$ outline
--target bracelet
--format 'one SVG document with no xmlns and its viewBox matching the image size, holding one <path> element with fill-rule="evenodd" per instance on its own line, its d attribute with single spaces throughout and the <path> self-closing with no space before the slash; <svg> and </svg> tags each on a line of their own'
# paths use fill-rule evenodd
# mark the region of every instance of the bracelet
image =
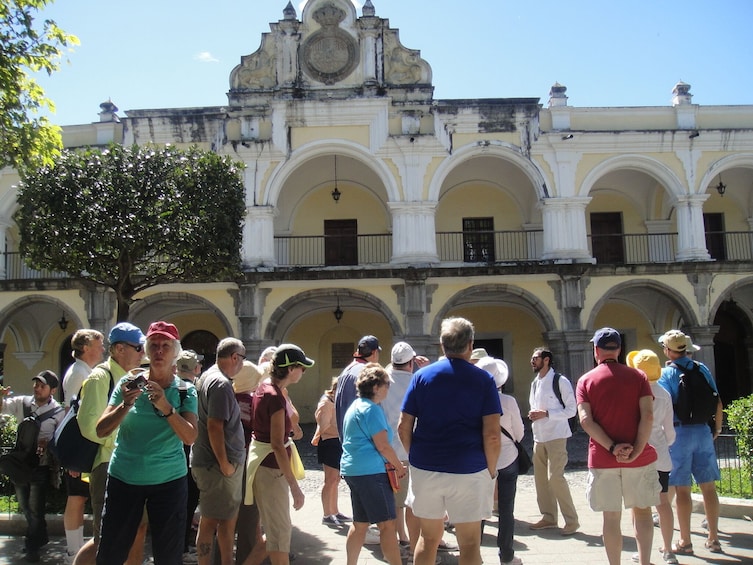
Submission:
<svg viewBox="0 0 753 565">
<path fill-rule="evenodd" d="M 124 407 L 129 408 L 135 405 L 133 404 L 135 403 L 126 404 L 128 403 L 123 402 L 122 405 Z"/>
<path fill-rule="evenodd" d="M 164 418 L 168 418 L 173 415 L 176 414 L 176 411 L 174 406 L 171 406 L 171 409 L 169 413 L 165 414 L 164 414 L 160 412 L 158 413 L 160 417 Z"/>
<path fill-rule="evenodd" d="M 617 444 L 613 442 L 611 446 L 609 448 L 609 453 L 612 454 L 614 453 L 614 450 Z"/>
</svg>

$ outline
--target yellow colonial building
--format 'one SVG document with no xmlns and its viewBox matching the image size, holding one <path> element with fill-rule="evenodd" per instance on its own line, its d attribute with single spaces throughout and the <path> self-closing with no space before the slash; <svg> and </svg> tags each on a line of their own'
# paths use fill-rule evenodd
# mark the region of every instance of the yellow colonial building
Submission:
<svg viewBox="0 0 753 565">
<path fill-rule="evenodd" d="M 656 338 L 670 328 L 684 329 L 702 349 L 695 356 L 713 368 L 724 402 L 752 393 L 753 374 L 753 106 L 704 106 L 693 103 L 690 84 L 677 83 L 667 107 L 580 108 L 569 106 L 565 85 L 553 84 L 548 101 L 536 98 L 435 100 L 430 63 L 401 43 L 397 32 L 368 0 L 359 14 L 349 0 L 309 0 L 300 16 L 289 3 L 254 53 L 243 56 L 231 74 L 225 107 L 128 110 L 121 116 L 112 101 L 102 104 L 99 122 L 63 127 L 66 147 L 145 142 L 196 145 L 245 162 L 246 208 L 242 256 L 244 276 L 239 280 L 155 287 L 139 295 L 131 310 L 131 321 L 143 328 L 158 318 L 177 324 L 186 346 L 210 355 L 218 339 L 230 335 L 243 339 L 252 358 L 268 344 L 297 342 L 317 363 L 290 392 L 305 421 L 311 421 L 320 393 L 348 361 L 360 336 L 374 333 L 382 344 L 385 365 L 393 342 L 404 339 L 429 358 L 439 356 L 438 331 L 442 318 L 459 314 L 474 321 L 478 343 L 511 366 L 510 388 L 525 410 L 531 373 L 529 358 L 533 348 L 546 343 L 554 352 L 557 367 L 574 381 L 594 364 L 589 339 L 595 329 L 608 324 L 623 333 L 625 349 L 650 348 L 661 354 Z M 93 327 L 106 333 L 115 322 L 115 300 L 108 290 L 58 274 L 33 271 L 23 265 L 14 221 L 16 174 L 8 169 L 0 174 L 0 221 L 5 232 L 4 262 L 0 262 L 0 333 L 5 383 L 20 391 L 30 390 L 30 377 L 46 367 L 61 372 L 70 361 L 69 337 L 76 328 Z"/>
</svg>

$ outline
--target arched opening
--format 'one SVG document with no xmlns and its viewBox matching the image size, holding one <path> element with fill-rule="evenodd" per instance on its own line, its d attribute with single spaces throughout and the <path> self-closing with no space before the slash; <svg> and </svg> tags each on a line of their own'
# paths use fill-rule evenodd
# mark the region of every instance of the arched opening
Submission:
<svg viewBox="0 0 753 565">
<path fill-rule="evenodd" d="M 722 401 L 726 405 L 733 400 L 750 395 L 752 391 L 750 372 L 749 348 L 746 344 L 750 340 L 749 326 L 746 322 L 744 314 L 733 300 L 726 300 L 719 308 L 714 319 L 714 325 L 720 328 L 714 339 L 715 376 Z"/>
<path fill-rule="evenodd" d="M 216 362 L 216 351 L 219 340 L 217 336 L 211 332 L 203 330 L 197 330 L 189 333 L 182 339 L 181 344 L 183 349 L 190 349 L 205 357 L 202 363 L 202 369 L 205 370 Z"/>
</svg>

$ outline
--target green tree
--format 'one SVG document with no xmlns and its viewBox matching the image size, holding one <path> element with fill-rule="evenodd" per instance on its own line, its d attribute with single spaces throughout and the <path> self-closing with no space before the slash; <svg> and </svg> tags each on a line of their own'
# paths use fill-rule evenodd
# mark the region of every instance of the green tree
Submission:
<svg viewBox="0 0 753 565">
<path fill-rule="evenodd" d="M 132 299 L 140 291 L 158 284 L 223 280 L 230 280 L 239 273 L 243 215 L 245 211 L 241 164 L 211 152 L 196 149 L 181 150 L 171 146 L 111 146 L 105 150 L 63 151 L 52 166 L 43 167 L 27 175 L 19 188 L 16 218 L 20 234 L 20 251 L 32 268 L 63 271 L 74 277 L 107 286 L 115 291 L 118 302 L 118 321 L 127 320 Z"/>
<path fill-rule="evenodd" d="M 49 4 L 51 0 L 1 0 L 0 5 L 0 168 L 8 166 L 21 170 L 39 163 L 48 163 L 62 148 L 60 128 L 51 124 L 46 118 L 36 115 L 42 109 L 54 110 L 54 103 L 44 96 L 44 91 L 29 73 L 45 72 L 51 74 L 58 69 L 65 47 L 78 45 L 79 41 L 75 36 L 66 34 L 51 20 L 44 20 L 40 26 L 35 21 L 34 14 Z"/>
</svg>

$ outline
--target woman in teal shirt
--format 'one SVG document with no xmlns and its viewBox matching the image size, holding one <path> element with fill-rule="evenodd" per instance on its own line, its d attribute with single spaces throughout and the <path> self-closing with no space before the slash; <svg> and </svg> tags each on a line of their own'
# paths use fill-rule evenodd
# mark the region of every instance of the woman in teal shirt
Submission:
<svg viewBox="0 0 753 565">
<path fill-rule="evenodd" d="M 174 375 L 174 366 L 181 351 L 178 331 L 174 324 L 156 322 L 150 325 L 146 338 L 146 348 L 151 367 L 146 371 L 134 370 L 123 378 L 114 389 L 108 405 L 97 425 L 97 435 L 104 437 L 119 427 L 114 450 L 109 466 L 100 542 L 96 559 L 97 565 L 108 565 L 125 562 L 146 506 L 151 533 L 155 565 L 181 565 L 183 549 L 183 529 L 175 525 L 185 523 L 187 487 L 187 469 L 183 445 L 193 444 L 197 434 L 197 402 L 195 388 Z"/>
<path fill-rule="evenodd" d="M 343 426 L 343 452 L 339 470 L 350 488 L 353 513 L 353 520 L 347 536 L 346 551 L 348 565 L 356 565 L 370 523 L 375 523 L 380 531 L 380 542 L 383 555 L 390 565 L 402 565 L 396 532 L 396 513 L 394 495 L 385 468 L 385 462 L 391 463 L 397 470 L 398 478 L 404 477 L 407 471 L 391 446 L 393 432 L 388 424 L 383 410 L 379 403 L 386 398 L 390 385 L 390 377 L 378 363 L 368 363 L 360 374 L 356 383 L 359 397 L 351 405 L 345 414 Z"/>
</svg>

